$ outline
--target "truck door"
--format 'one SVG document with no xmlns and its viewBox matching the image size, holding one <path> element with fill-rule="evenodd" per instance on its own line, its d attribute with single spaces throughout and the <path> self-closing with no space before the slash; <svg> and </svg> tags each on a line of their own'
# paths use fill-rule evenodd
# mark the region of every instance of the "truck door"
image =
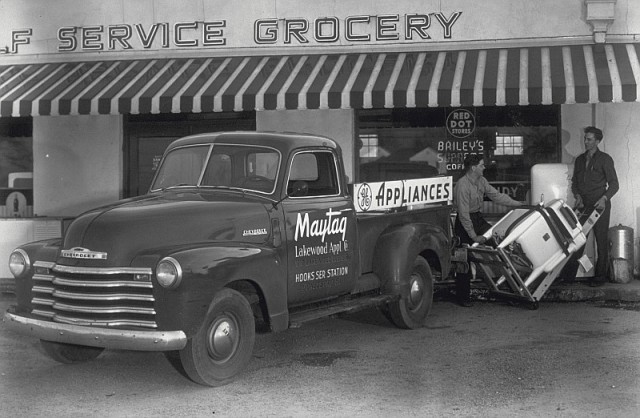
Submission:
<svg viewBox="0 0 640 418">
<path fill-rule="evenodd" d="M 291 196 L 283 202 L 286 224 L 288 271 L 288 298 L 290 306 L 346 293 L 353 289 L 357 277 L 356 250 L 356 218 L 351 201 L 341 188 L 340 175 L 335 154 L 328 150 L 296 152 L 291 161 L 287 181 L 287 193 Z"/>
</svg>

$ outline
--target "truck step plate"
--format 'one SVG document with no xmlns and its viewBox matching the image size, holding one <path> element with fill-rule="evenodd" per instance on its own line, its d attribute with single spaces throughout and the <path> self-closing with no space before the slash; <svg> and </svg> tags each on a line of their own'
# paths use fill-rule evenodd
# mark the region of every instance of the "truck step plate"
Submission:
<svg viewBox="0 0 640 418">
<path fill-rule="evenodd" d="M 395 299 L 397 296 L 389 295 L 380 295 L 372 297 L 364 297 L 346 300 L 342 299 L 336 302 L 323 304 L 313 308 L 291 313 L 290 316 L 290 328 L 299 328 L 302 323 L 317 319 L 342 313 L 354 312 L 371 307 L 380 305 Z"/>
</svg>

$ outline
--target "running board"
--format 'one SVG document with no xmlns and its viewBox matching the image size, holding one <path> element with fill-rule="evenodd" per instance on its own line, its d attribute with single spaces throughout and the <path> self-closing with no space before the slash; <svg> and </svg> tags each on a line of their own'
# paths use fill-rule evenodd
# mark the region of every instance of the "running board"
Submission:
<svg viewBox="0 0 640 418">
<path fill-rule="evenodd" d="M 302 323 L 325 317 L 343 313 L 351 313 L 390 302 L 398 298 L 398 295 L 377 295 L 375 296 L 368 296 L 345 300 L 343 299 L 318 305 L 317 304 L 310 308 L 291 313 L 289 317 L 289 328 L 299 328 Z"/>
</svg>

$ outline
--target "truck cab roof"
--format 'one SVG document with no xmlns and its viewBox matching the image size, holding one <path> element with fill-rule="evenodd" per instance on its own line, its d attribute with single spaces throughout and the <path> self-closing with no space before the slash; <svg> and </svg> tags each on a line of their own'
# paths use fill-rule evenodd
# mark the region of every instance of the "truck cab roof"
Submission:
<svg viewBox="0 0 640 418">
<path fill-rule="evenodd" d="M 197 144 L 221 143 L 228 144 L 251 145 L 259 145 L 271 147 L 277 149 L 284 155 L 289 155 L 291 151 L 301 148 L 328 148 L 339 150 L 338 144 L 333 140 L 329 138 L 317 135 L 294 133 L 284 133 L 253 131 L 237 131 L 233 132 L 222 132 L 198 134 L 184 137 L 175 141 L 167 147 L 167 152 L 175 148 Z"/>
</svg>

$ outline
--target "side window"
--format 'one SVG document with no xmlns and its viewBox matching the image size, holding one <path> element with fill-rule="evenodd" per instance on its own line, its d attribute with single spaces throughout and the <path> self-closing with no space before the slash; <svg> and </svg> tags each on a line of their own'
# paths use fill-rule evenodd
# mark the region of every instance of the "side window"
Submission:
<svg viewBox="0 0 640 418">
<path fill-rule="evenodd" d="M 329 196 L 339 194 L 339 188 L 337 176 L 336 164 L 333 153 L 324 151 L 322 152 L 306 152 L 296 154 L 293 159 L 287 187 L 287 193 L 291 194 L 296 187 L 299 190 L 294 197 L 315 196 Z M 300 185 L 306 186 L 301 190 Z"/>
<path fill-rule="evenodd" d="M 265 178 L 271 181 L 275 181 L 279 160 L 279 156 L 273 152 L 257 152 L 248 154 L 247 159 L 248 160 L 246 177 L 257 176 Z"/>
</svg>

